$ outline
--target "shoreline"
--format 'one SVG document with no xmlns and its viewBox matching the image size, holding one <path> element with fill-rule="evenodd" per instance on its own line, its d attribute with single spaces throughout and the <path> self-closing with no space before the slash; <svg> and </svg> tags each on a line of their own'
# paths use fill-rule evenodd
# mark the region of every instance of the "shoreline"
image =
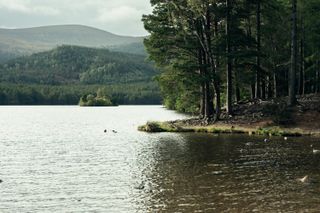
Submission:
<svg viewBox="0 0 320 213">
<path fill-rule="evenodd" d="M 233 115 L 229 116 L 224 108 L 221 113 L 220 118 L 221 119 L 216 122 L 207 121 L 201 118 L 193 118 L 180 120 L 160 122 L 154 121 L 148 122 L 144 125 L 138 127 L 138 131 L 153 132 L 197 132 L 223 134 L 239 134 L 258 135 L 271 136 L 294 137 L 308 136 L 320 138 L 320 94 L 314 94 L 312 95 L 299 97 L 297 106 L 289 107 L 285 99 L 274 99 L 266 101 L 260 100 L 251 100 L 235 104 L 233 110 Z"/>
<path fill-rule="evenodd" d="M 187 133 L 185 132 L 194 133 L 198 133 L 221 134 L 246 134 L 250 136 L 253 135 L 276 136 L 287 137 L 320 137 L 320 130 L 305 129 L 299 126 L 285 127 L 281 126 L 273 125 L 262 126 L 253 124 L 249 125 L 233 124 L 229 124 L 218 122 L 214 124 L 204 125 L 198 125 L 188 124 L 187 120 L 178 120 L 174 121 L 170 121 L 160 122 L 156 121 L 148 122 L 144 125 L 139 126 L 138 129 L 140 131 L 151 133 L 169 132 L 174 133 Z"/>
</svg>

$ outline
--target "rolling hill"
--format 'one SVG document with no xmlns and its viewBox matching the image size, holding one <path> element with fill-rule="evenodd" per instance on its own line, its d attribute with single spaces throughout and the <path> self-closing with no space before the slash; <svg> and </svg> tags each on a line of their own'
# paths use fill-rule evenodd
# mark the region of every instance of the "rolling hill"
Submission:
<svg viewBox="0 0 320 213">
<path fill-rule="evenodd" d="M 4 83 L 27 84 L 61 85 L 64 84 L 110 84 L 127 83 L 150 82 L 157 73 L 157 71 L 152 64 L 145 61 L 145 56 L 111 51 L 107 49 L 92 48 L 75 46 L 69 46 L 63 45 L 52 50 L 14 59 L 0 65 L 0 82 Z"/>
<path fill-rule="evenodd" d="M 161 104 L 161 99 L 159 87 L 152 79 L 159 73 L 151 63 L 145 61 L 145 56 L 133 54 L 111 51 L 107 49 L 63 45 L 48 51 L 34 54 L 10 60 L 0 65 L 0 105 L 9 105 L 34 104 L 38 105 L 45 104 L 68 104 L 77 104 L 81 96 L 88 94 L 95 94 L 99 88 L 103 88 L 107 91 L 112 99 L 113 103 L 122 104 Z"/>
<path fill-rule="evenodd" d="M 0 29 L 0 62 L 2 62 L 18 57 L 49 50 L 62 45 L 74 45 L 88 47 L 113 49 L 119 51 L 138 54 L 145 54 L 143 46 L 143 37 L 120 36 L 98 29 L 91 27 L 79 25 L 57 25 L 55 26 L 49 26 L 20 29 Z"/>
</svg>

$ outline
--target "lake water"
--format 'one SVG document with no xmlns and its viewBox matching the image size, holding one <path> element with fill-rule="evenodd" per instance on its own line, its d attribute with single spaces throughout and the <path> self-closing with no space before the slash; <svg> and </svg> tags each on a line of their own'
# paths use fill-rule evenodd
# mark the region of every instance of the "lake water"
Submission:
<svg viewBox="0 0 320 213">
<path fill-rule="evenodd" d="M 270 142 L 265 143 L 262 137 L 235 136 L 221 136 L 210 134 L 183 134 L 161 133 L 149 134 L 137 131 L 137 127 L 149 120 L 169 120 L 185 118 L 185 116 L 166 110 L 159 106 L 123 106 L 107 108 L 54 107 L 0 107 L 0 180 L 0 212 L 213 212 L 320 212 L 320 156 L 312 153 L 311 143 L 320 149 L 319 140 L 311 138 L 300 138 L 285 140 L 281 138 L 271 138 Z M 310 183 L 301 183 L 297 179 L 309 174 Z"/>
</svg>

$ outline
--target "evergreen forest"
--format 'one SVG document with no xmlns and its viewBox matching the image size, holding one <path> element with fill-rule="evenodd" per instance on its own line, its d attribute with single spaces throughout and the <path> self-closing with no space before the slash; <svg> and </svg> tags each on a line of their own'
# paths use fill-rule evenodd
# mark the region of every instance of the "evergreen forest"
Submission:
<svg viewBox="0 0 320 213">
<path fill-rule="evenodd" d="M 0 105 L 71 105 L 78 104 L 81 97 L 89 94 L 96 95 L 99 89 L 104 89 L 114 104 L 161 104 L 161 98 L 159 90 L 154 78 L 158 73 L 153 64 L 147 61 L 144 55 L 133 54 L 117 52 L 106 49 L 102 49 L 74 46 L 63 45 L 52 50 L 10 60 L 0 65 Z"/>
<path fill-rule="evenodd" d="M 145 39 L 145 45 L 151 59 L 162 72 L 157 78 L 163 95 L 165 105 L 169 108 L 184 112 L 195 113 L 208 120 L 219 120 L 222 109 L 232 117 L 234 105 L 250 99 L 263 100 L 286 98 L 288 106 L 295 106 L 298 96 L 320 92 L 320 0 L 178 0 L 150 0 L 153 7 L 152 14 L 143 16 L 144 27 L 151 35 Z"/>
</svg>

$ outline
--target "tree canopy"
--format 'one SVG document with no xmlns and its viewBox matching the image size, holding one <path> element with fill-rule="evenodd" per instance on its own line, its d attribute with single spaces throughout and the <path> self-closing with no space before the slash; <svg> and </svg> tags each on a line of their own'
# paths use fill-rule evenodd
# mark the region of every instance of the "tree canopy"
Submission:
<svg viewBox="0 0 320 213">
<path fill-rule="evenodd" d="M 319 92 L 320 80 L 319 50 L 320 22 L 319 8 L 320 0 L 303 1 L 291 0 L 185 0 L 150 0 L 154 8 L 152 14 L 143 16 L 144 27 L 151 35 L 145 39 L 145 45 L 150 57 L 161 70 L 161 75 L 157 78 L 163 95 L 165 105 L 169 108 L 183 111 L 196 113 L 206 119 L 219 119 L 221 108 L 225 107 L 228 114 L 232 116 L 232 106 L 238 102 L 247 99 L 268 99 L 289 96 L 288 103 L 293 103 L 296 95 Z"/>
</svg>

